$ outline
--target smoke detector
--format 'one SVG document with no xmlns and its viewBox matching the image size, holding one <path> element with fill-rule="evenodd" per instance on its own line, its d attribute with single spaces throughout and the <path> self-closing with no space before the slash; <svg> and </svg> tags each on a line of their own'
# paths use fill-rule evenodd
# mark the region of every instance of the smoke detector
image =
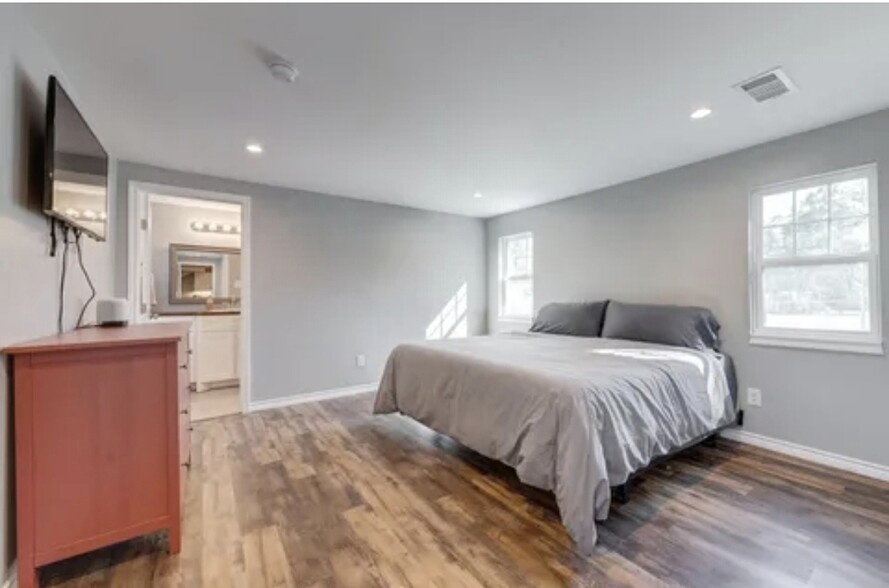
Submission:
<svg viewBox="0 0 889 588">
<path fill-rule="evenodd" d="M 760 74 L 737 84 L 734 87 L 745 93 L 758 103 L 764 102 L 792 92 L 797 89 L 795 85 L 780 67 Z"/>
<path fill-rule="evenodd" d="M 300 74 L 294 65 L 282 59 L 269 62 L 268 65 L 269 69 L 274 79 L 287 83 L 293 83 Z"/>
</svg>

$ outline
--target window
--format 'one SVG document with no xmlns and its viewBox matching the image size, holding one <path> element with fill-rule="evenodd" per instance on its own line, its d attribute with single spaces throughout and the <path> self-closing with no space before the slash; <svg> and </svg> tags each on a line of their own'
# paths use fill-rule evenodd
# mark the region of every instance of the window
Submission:
<svg viewBox="0 0 889 588">
<path fill-rule="evenodd" d="M 780 345 L 882 354 L 876 165 L 856 168 L 757 189 L 751 195 L 750 228 L 751 343 Z"/>
<path fill-rule="evenodd" d="M 533 237 L 531 232 L 501 237 L 499 241 L 499 278 L 500 282 L 499 315 L 500 319 L 529 321 L 533 314 Z"/>
</svg>

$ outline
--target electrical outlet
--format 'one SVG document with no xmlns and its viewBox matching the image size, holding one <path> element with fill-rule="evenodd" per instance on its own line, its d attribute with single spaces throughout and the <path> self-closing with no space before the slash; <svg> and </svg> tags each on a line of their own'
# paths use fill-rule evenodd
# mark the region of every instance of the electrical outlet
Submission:
<svg viewBox="0 0 889 588">
<path fill-rule="evenodd" d="M 364 354 L 358 354 L 355 359 L 355 363 L 357 367 L 361 367 L 362 368 L 366 366 L 366 358 Z"/>
<path fill-rule="evenodd" d="M 754 388 L 748 388 L 747 393 L 747 406 L 762 407 L 762 393 L 760 389 Z"/>
</svg>

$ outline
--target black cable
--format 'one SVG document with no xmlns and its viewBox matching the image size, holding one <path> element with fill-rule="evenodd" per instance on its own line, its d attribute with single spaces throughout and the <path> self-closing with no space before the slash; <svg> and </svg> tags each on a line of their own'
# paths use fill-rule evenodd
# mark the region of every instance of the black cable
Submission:
<svg viewBox="0 0 889 588">
<path fill-rule="evenodd" d="M 55 256 L 57 247 L 56 224 L 56 220 L 54 217 L 50 217 L 50 256 L 53 257 Z"/>
<path fill-rule="evenodd" d="M 62 265 L 59 298 L 59 309 L 57 325 L 59 334 L 64 333 L 64 311 L 65 287 L 67 272 L 67 261 L 69 245 L 68 236 L 68 226 L 63 224 L 61 226 L 63 242 L 64 244 L 62 256 Z"/>
<path fill-rule="evenodd" d="M 82 232 L 79 230 L 75 230 L 75 243 L 80 267 L 91 291 L 91 295 L 84 304 L 79 314 L 76 326 L 78 329 L 82 327 L 82 323 L 83 317 L 90 303 L 92 302 L 96 295 L 96 290 L 85 266 L 83 259 L 81 244 L 81 238 Z"/>
</svg>

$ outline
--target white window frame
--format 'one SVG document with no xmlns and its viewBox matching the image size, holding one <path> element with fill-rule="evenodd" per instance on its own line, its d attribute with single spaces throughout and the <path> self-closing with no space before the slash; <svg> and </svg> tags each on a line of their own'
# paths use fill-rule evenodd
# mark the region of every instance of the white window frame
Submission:
<svg viewBox="0 0 889 588">
<path fill-rule="evenodd" d="M 749 195 L 749 265 L 750 343 L 754 345 L 765 345 L 883 355 L 882 324 L 882 304 L 881 291 L 877 167 L 876 163 L 856 167 L 756 188 Z M 817 256 L 764 259 L 762 252 L 763 229 L 762 216 L 762 203 L 765 196 L 866 176 L 868 181 L 870 246 L 868 253 L 849 255 L 832 254 Z M 820 265 L 852 262 L 866 262 L 869 268 L 870 331 L 858 332 L 765 327 L 762 281 L 763 270 L 769 267 L 798 266 L 806 264 Z"/>
<path fill-rule="evenodd" d="M 533 320 L 534 276 L 534 241 L 532 231 L 501 236 L 498 241 L 498 319 L 507 322 L 529 323 Z M 504 313 L 506 292 L 506 283 L 508 279 L 530 280 L 532 285 L 532 310 L 530 315 L 508 315 Z M 530 239 L 531 273 L 507 278 L 506 274 L 508 243 L 514 240 Z"/>
</svg>

